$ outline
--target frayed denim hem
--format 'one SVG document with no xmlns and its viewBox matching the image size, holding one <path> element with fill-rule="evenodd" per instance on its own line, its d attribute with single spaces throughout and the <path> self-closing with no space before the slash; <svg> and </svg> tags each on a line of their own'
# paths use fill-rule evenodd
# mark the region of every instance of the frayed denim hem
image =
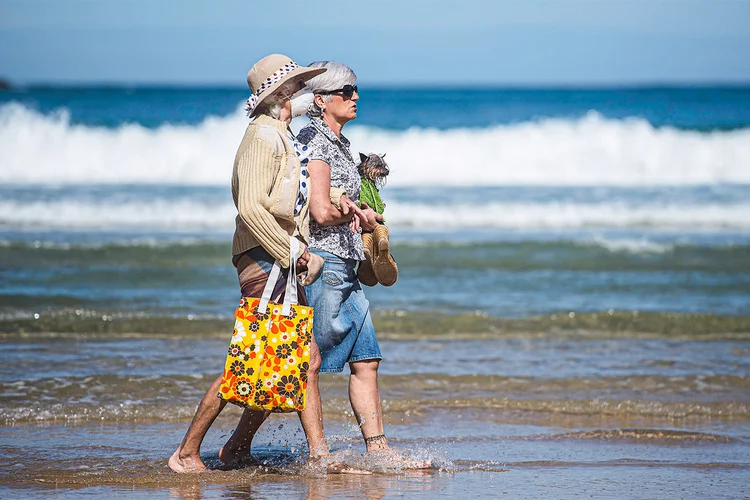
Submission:
<svg viewBox="0 0 750 500">
<path fill-rule="evenodd" d="M 358 356 L 349 360 L 348 362 L 351 363 L 361 361 L 377 360 L 382 361 L 382 358 L 383 359 L 381 355 L 364 355 L 362 356 Z"/>
<path fill-rule="evenodd" d="M 347 363 L 351 363 L 355 362 L 375 360 L 382 361 L 383 359 L 381 355 L 366 355 L 364 356 L 359 356 L 355 358 L 348 360 Z M 340 373 L 344 371 L 344 366 L 338 368 L 334 367 L 330 368 L 324 368 L 322 366 L 318 373 Z"/>
<path fill-rule="evenodd" d="M 344 367 L 340 367 L 342 368 L 325 368 L 327 369 L 321 368 L 318 373 L 330 373 L 328 374 L 335 373 L 339 373 L 343 372 Z"/>
</svg>

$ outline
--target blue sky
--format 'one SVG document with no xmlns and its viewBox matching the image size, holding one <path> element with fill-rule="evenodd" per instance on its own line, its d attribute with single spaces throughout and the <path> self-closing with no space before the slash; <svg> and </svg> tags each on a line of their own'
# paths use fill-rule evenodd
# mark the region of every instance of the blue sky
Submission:
<svg viewBox="0 0 750 500">
<path fill-rule="evenodd" d="M 750 82 L 750 0 L 348 0 L 283 1 L 273 0 L 0 0 L 0 77 L 19 83 L 167 83 L 243 85 L 246 72 L 260 56 L 281 51 L 303 64 L 322 59 L 340 60 L 354 68 L 361 82 L 371 84 L 423 84 L 516 85 Z"/>
</svg>

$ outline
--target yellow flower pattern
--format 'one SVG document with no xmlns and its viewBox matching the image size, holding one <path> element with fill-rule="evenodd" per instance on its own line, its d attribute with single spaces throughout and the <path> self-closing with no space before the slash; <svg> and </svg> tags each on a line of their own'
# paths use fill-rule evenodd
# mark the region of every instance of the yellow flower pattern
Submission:
<svg viewBox="0 0 750 500">
<path fill-rule="evenodd" d="M 281 305 L 269 303 L 267 311 L 258 311 L 259 298 L 242 298 L 235 314 L 235 325 L 226 360 L 218 397 L 246 408 L 276 412 L 300 411 L 305 409 L 307 382 L 307 370 L 309 365 L 313 318 L 313 308 L 294 304 L 288 316 L 281 316 Z"/>
</svg>

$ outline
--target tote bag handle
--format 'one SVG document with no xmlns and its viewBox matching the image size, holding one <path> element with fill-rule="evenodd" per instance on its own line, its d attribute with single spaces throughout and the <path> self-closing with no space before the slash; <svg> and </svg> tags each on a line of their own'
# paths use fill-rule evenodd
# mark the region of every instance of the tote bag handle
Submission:
<svg viewBox="0 0 750 500">
<path fill-rule="evenodd" d="M 298 298 L 297 294 L 296 275 L 296 255 L 298 254 L 300 242 L 294 237 L 290 237 L 289 272 L 281 315 L 287 316 L 291 313 L 291 304 L 297 304 Z M 281 272 L 281 267 L 277 259 L 274 263 L 257 309 L 260 311 L 266 311 L 276 284 Z"/>
</svg>

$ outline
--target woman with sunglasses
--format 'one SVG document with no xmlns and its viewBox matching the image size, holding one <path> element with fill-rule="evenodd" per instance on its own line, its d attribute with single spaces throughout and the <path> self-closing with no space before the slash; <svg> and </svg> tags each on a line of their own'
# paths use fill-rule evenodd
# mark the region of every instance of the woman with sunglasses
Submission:
<svg viewBox="0 0 750 500">
<path fill-rule="evenodd" d="M 360 213 L 352 211 L 353 224 L 341 223 L 339 210 L 330 202 L 329 189 L 336 188 L 346 190 L 349 200 L 358 203 L 361 185 L 357 164 L 349 149 L 350 143 L 342 133 L 343 126 L 357 117 L 358 89 L 354 72 L 342 63 L 328 61 L 310 64 L 311 68 L 324 68 L 328 71 L 309 79 L 305 85 L 315 94 L 309 110 L 310 124 L 301 130 L 296 138 L 311 150 L 308 167 L 311 182 L 310 201 L 310 251 L 324 258 L 324 267 L 320 279 L 305 288 L 309 303 L 315 310 L 314 332 L 322 357 L 320 372 L 339 373 L 347 362 L 350 369 L 349 398 L 368 452 L 386 453 L 402 468 L 425 468 L 431 464 L 406 461 L 391 451 L 384 431 L 382 411 L 378 382 L 378 366 L 382 358 L 371 317 L 368 302 L 357 278 L 356 266 L 365 259 L 361 230 L 373 231 L 383 217 L 364 204 Z"/>
</svg>

